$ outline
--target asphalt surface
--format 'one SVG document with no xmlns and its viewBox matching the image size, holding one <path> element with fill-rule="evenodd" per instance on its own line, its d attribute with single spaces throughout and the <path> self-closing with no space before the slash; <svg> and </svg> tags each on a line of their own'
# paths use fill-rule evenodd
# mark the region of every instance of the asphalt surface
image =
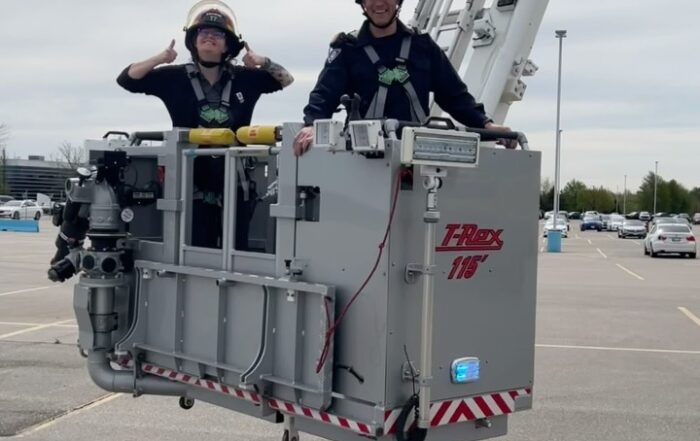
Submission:
<svg viewBox="0 0 700 441">
<path fill-rule="evenodd" d="M 578 232 L 578 224 L 572 223 L 571 237 L 563 240 L 563 253 L 546 253 L 544 242 L 540 252 L 534 409 L 509 417 L 509 435 L 500 439 L 506 441 L 657 441 L 696 441 L 700 439 L 700 261 L 675 257 L 651 258 L 644 255 L 640 240 L 618 240 L 614 233 Z M 84 360 L 76 350 L 77 331 L 72 310 L 72 283 L 53 285 L 45 277 L 46 264 L 53 253 L 53 241 L 56 231 L 46 219 L 39 234 L 0 232 L 0 437 L 19 438 L 30 440 L 199 440 L 281 440 L 282 427 L 250 418 L 201 402 L 189 411 L 180 410 L 174 398 L 117 396 L 96 388 L 87 377 Z M 302 440 L 319 441 L 316 437 L 302 434 Z"/>
</svg>

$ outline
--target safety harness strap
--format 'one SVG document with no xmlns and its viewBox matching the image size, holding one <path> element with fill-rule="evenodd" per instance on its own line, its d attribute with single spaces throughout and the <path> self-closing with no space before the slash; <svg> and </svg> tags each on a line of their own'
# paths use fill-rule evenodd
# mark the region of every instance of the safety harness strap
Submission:
<svg viewBox="0 0 700 441">
<path fill-rule="evenodd" d="M 201 84 L 197 69 L 193 64 L 190 63 L 185 65 L 186 70 L 195 94 L 197 100 L 200 105 L 205 104 L 209 104 Z M 230 108 L 230 100 L 232 89 L 232 80 L 233 76 L 232 74 L 224 87 L 221 96 L 221 105 L 227 108 Z"/>
<path fill-rule="evenodd" d="M 417 93 L 410 80 L 406 67 L 406 63 L 410 52 L 412 40 L 411 35 L 407 35 L 403 40 L 401 45 L 400 54 L 398 59 L 399 63 L 395 71 L 403 74 L 403 78 L 398 78 L 394 75 L 382 64 L 379 56 L 375 49 L 370 45 L 364 46 L 364 51 L 372 63 L 377 69 L 380 78 L 378 89 L 371 102 L 365 117 L 368 119 L 379 119 L 384 117 L 388 92 L 388 87 L 392 82 L 397 80 L 401 83 L 410 102 L 412 119 L 417 122 L 423 123 L 427 120 L 427 116 L 421 104 Z M 387 81 L 382 81 L 383 78 L 387 78 Z"/>
<path fill-rule="evenodd" d="M 185 67 L 192 86 L 197 100 L 200 104 L 208 102 L 205 95 L 197 74 L 197 70 L 193 64 L 186 64 Z"/>
</svg>

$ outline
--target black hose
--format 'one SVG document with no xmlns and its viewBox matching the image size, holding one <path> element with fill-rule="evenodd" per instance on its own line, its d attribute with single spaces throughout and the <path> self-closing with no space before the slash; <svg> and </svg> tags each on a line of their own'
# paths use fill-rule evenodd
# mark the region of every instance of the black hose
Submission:
<svg viewBox="0 0 700 441">
<path fill-rule="evenodd" d="M 396 437 L 397 441 L 424 441 L 427 436 L 427 429 L 422 429 L 417 426 L 418 418 L 418 412 L 416 412 L 416 422 L 404 433 L 404 428 L 412 411 L 418 408 L 419 404 L 419 396 L 414 393 L 404 405 L 397 420 L 397 432 Z"/>
</svg>

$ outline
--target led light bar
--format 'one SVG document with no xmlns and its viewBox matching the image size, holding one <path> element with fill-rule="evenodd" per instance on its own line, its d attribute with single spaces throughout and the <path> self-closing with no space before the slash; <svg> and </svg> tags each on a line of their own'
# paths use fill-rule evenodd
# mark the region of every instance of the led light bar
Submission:
<svg viewBox="0 0 700 441">
<path fill-rule="evenodd" d="M 478 163 L 480 136 L 474 133 L 433 129 L 407 127 L 403 129 L 401 151 L 401 161 L 405 164 L 426 165 L 446 167 L 476 167 Z"/>
</svg>

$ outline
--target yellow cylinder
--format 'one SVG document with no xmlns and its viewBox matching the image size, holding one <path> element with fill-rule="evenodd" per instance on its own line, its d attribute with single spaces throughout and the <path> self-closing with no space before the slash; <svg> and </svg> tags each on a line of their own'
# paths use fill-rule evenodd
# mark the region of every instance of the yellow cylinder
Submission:
<svg viewBox="0 0 700 441">
<path fill-rule="evenodd" d="M 246 126 L 237 130 L 236 135 L 237 139 L 242 143 L 247 144 L 272 145 L 281 139 L 280 128 L 275 126 Z"/>
<path fill-rule="evenodd" d="M 189 130 L 189 143 L 204 146 L 229 146 L 235 144 L 236 138 L 235 134 L 231 129 L 219 128 L 213 129 L 199 128 Z"/>
</svg>

